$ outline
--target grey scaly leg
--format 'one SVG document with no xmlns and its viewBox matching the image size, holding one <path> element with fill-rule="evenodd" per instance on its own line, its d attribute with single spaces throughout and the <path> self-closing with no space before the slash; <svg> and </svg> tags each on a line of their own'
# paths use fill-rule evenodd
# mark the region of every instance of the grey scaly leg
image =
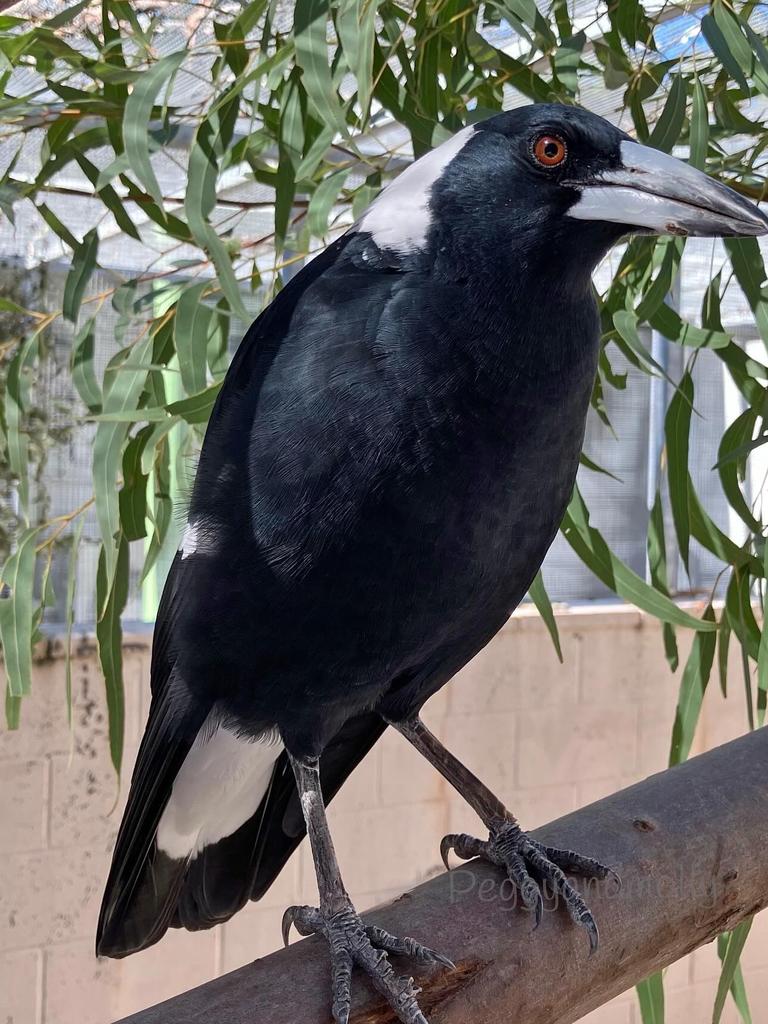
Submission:
<svg viewBox="0 0 768 1024">
<path fill-rule="evenodd" d="M 391 723 L 454 787 L 478 814 L 490 832 L 488 840 L 482 840 L 465 834 L 444 836 L 439 850 L 446 867 L 448 852 L 452 850 L 463 859 L 480 856 L 503 868 L 520 893 L 524 905 L 534 913 L 536 926 L 541 919 L 543 904 L 540 886 L 530 874 L 531 869 L 541 882 L 546 881 L 562 899 L 573 921 L 587 930 L 591 953 L 598 947 L 599 937 L 596 922 L 580 893 L 569 883 L 564 872 L 600 879 L 612 877 L 620 884 L 617 874 L 596 860 L 571 851 L 544 846 L 529 837 L 522 831 L 514 817 L 485 785 L 439 742 L 418 717 L 404 722 Z"/>
<path fill-rule="evenodd" d="M 319 763 L 316 759 L 300 761 L 289 755 L 295 776 L 314 861 L 319 894 L 319 907 L 295 906 L 287 909 L 283 918 L 283 939 L 287 943 L 291 924 L 303 935 L 319 933 L 325 936 L 330 948 L 332 983 L 332 1013 L 337 1024 L 348 1024 L 351 1005 L 351 976 L 354 963 L 362 967 L 403 1024 L 428 1024 L 417 1003 L 418 989 L 414 987 L 412 978 L 395 975 L 386 953 L 407 955 L 420 964 L 439 964 L 454 967 L 448 959 L 410 938 L 399 938 L 378 927 L 365 925 L 353 906 L 342 881 L 326 817 L 320 784 Z"/>
</svg>

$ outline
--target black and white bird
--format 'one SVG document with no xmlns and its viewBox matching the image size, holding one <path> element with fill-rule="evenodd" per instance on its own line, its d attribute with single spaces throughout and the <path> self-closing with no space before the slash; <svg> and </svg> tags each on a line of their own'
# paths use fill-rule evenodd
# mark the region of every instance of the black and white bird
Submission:
<svg viewBox="0 0 768 1024">
<path fill-rule="evenodd" d="M 525 835 L 510 812 L 429 732 L 419 718 L 420 707 L 492 638 L 524 597 L 556 533 L 573 486 L 598 357 L 599 323 L 590 274 L 612 244 L 631 231 L 696 235 L 763 235 L 768 219 L 741 196 L 680 161 L 637 143 L 603 119 L 574 107 L 532 104 L 466 128 L 402 172 L 351 229 L 293 278 L 250 328 L 232 362 L 205 437 L 182 545 L 171 568 L 157 619 L 151 670 L 152 701 L 101 910 L 96 952 L 117 958 L 152 945 L 170 926 L 200 929 L 216 925 L 265 893 L 302 837 L 309 834 L 319 890 L 319 906 L 289 908 L 283 927 L 324 934 L 331 944 L 334 1018 L 347 1024 L 352 963 L 364 967 L 404 1024 L 426 1024 L 409 981 L 396 976 L 384 952 L 411 954 L 419 962 L 447 961 L 423 945 L 364 926 L 345 889 L 326 821 L 325 806 L 388 725 L 400 731 L 466 799 L 485 824 L 489 837 L 445 836 L 442 853 L 487 857 L 506 871 L 534 916 L 542 912 L 538 880 L 549 880 L 594 947 L 598 928 L 566 872 L 605 878 L 610 870 L 585 856 L 543 847 Z"/>
</svg>

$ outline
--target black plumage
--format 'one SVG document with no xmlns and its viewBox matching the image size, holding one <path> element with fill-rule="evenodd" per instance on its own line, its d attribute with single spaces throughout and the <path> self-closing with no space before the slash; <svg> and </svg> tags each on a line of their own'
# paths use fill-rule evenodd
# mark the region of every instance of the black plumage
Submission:
<svg viewBox="0 0 768 1024">
<path fill-rule="evenodd" d="M 589 275 L 605 252 L 628 229 L 627 222 L 578 217 L 576 206 L 590 186 L 622 173 L 625 135 L 592 114 L 558 106 L 535 106 L 500 115 L 463 133 L 448 163 L 433 162 L 411 186 L 424 192 L 421 220 L 408 209 L 397 224 L 406 178 L 380 213 L 339 238 L 289 282 L 249 330 L 233 361 L 208 426 L 189 511 L 187 537 L 171 569 L 158 619 L 152 670 L 152 704 L 99 922 L 98 951 L 117 957 L 155 942 L 169 925 L 204 928 L 226 919 L 248 900 L 262 896 L 306 830 L 292 765 L 317 762 L 326 803 L 387 725 L 412 722 L 423 702 L 490 640 L 526 593 L 558 528 L 575 477 L 598 354 L 599 323 Z M 180 767 L 208 757 L 207 739 L 225 729 L 233 766 L 220 769 L 227 788 L 251 752 L 269 766 L 262 793 L 237 796 L 242 810 L 216 828 L 225 833 L 200 847 L 208 825 L 195 832 L 187 855 L 167 809 Z M 567 149 L 561 167 L 538 163 L 536 143 L 552 136 Z M 184 778 L 173 792 L 181 808 L 195 786 Z"/>
</svg>

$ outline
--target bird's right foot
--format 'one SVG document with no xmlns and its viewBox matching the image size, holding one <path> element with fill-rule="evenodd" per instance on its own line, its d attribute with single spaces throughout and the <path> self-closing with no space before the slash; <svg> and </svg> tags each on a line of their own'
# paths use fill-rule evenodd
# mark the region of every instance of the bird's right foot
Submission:
<svg viewBox="0 0 768 1024">
<path fill-rule="evenodd" d="M 332 1014 L 337 1024 L 348 1024 L 351 1006 L 351 974 L 354 963 L 363 968 L 369 976 L 378 992 L 382 995 L 403 1024 L 428 1024 L 416 1001 L 419 989 L 415 987 L 411 977 L 396 975 L 389 961 L 388 953 L 410 956 L 419 965 L 440 964 L 452 969 L 454 965 L 447 958 L 410 938 L 399 938 L 378 927 L 364 923 L 349 901 L 330 913 L 311 906 L 292 906 L 285 911 L 282 924 L 283 938 L 287 945 L 291 924 L 303 935 L 322 934 L 329 943 L 331 960 L 332 984 Z"/>
</svg>

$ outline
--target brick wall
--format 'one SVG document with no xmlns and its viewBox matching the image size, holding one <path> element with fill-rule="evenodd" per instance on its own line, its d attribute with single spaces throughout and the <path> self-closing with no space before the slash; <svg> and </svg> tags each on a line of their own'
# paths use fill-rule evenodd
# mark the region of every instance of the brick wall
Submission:
<svg viewBox="0 0 768 1024">
<path fill-rule="evenodd" d="M 127 786 L 118 787 L 108 758 L 103 688 L 90 642 L 83 639 L 73 666 L 73 710 L 71 730 L 66 717 L 63 660 L 55 654 L 35 667 L 32 697 L 24 702 L 21 731 L 0 735 L 0 1024 L 104 1024 L 241 965 L 279 946 L 281 913 L 288 903 L 315 902 L 314 875 L 306 847 L 298 851 L 266 898 L 217 929 L 194 934 L 173 931 L 156 947 L 123 961 L 97 961 L 92 952 L 97 910 Z M 425 717 L 436 733 L 506 801 L 527 828 L 536 826 L 665 767 L 678 682 L 664 662 L 658 624 L 630 609 L 596 606 L 588 610 L 563 610 L 558 616 L 566 664 L 559 665 L 541 621 L 527 610 L 518 612 L 499 636 L 447 687 L 430 701 Z M 439 870 L 438 841 L 445 832 L 479 829 L 472 813 L 398 734 L 391 733 L 373 750 L 330 807 L 331 824 L 346 883 L 360 910 L 375 905 Z M 667 1024 L 700 1024 L 710 1019 L 720 962 L 710 944 L 667 971 Z M 125 654 L 127 697 L 125 779 L 129 777 L 147 707 L 149 639 L 135 635 L 127 640 Z M 733 658 L 731 696 L 724 702 L 715 683 L 708 693 L 694 752 L 731 739 L 746 729 L 739 664 Z M 742 958 L 755 1021 L 768 1020 L 768 913 L 755 923 Z M 591 1024 L 641 1024 L 631 992 L 585 1018 Z M 736 1024 L 738 1018 L 730 1004 L 723 1016 L 723 1024 Z"/>
</svg>

